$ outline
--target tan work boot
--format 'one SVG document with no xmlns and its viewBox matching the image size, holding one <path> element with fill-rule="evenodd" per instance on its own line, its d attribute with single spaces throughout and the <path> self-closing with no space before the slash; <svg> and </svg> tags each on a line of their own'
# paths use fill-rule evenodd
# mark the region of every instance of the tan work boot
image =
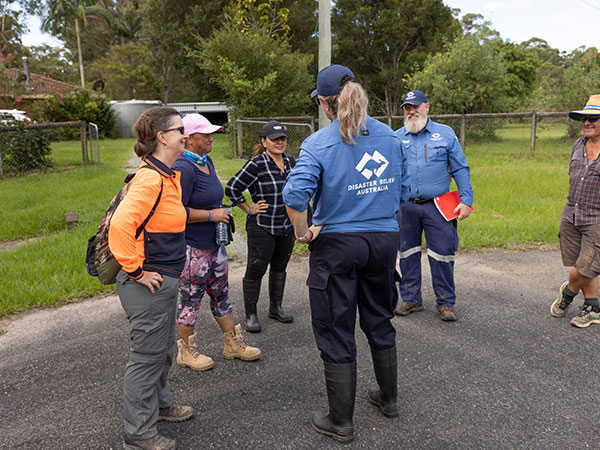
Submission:
<svg viewBox="0 0 600 450">
<path fill-rule="evenodd" d="M 261 357 L 262 353 L 260 349 L 248 345 L 245 341 L 241 333 L 241 325 L 239 324 L 235 326 L 234 331 L 229 331 L 223 334 L 224 344 L 224 348 L 223 355 L 225 359 L 232 359 L 237 358 L 248 361 L 257 359 Z"/>
<path fill-rule="evenodd" d="M 443 306 L 437 305 L 438 312 L 440 313 L 440 318 L 442 321 L 453 322 L 457 320 L 452 307 L 450 306 Z"/>
<path fill-rule="evenodd" d="M 159 414 L 156 422 L 164 421 L 169 422 L 182 422 L 188 420 L 192 418 L 194 413 L 193 408 L 190 406 L 178 405 L 174 404 L 169 407 L 165 408 L 159 408 Z"/>
<path fill-rule="evenodd" d="M 202 371 L 210 369 L 214 366 L 214 362 L 211 358 L 204 355 L 199 351 L 196 340 L 197 334 L 195 333 L 188 337 L 188 345 L 181 339 L 177 340 L 178 351 L 177 360 L 176 358 L 177 364 L 183 367 L 188 367 L 193 370 Z"/>
</svg>

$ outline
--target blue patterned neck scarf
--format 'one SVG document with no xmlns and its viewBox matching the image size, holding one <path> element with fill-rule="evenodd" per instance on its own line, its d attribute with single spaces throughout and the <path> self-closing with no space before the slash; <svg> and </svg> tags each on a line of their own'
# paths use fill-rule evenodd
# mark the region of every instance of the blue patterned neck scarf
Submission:
<svg viewBox="0 0 600 450">
<path fill-rule="evenodd" d="M 207 163 L 207 155 L 205 154 L 199 155 L 186 150 L 183 154 L 183 156 L 192 161 L 204 167 Z"/>
</svg>

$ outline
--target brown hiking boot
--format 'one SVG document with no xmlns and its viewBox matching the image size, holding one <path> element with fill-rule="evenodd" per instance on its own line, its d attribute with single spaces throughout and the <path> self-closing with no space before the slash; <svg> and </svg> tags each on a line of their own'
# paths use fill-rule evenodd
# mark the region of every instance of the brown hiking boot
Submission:
<svg viewBox="0 0 600 450">
<path fill-rule="evenodd" d="M 190 406 L 176 405 L 174 404 L 167 408 L 159 408 L 159 414 L 157 420 L 158 422 L 162 421 L 171 422 L 182 422 L 191 419 L 193 415 L 193 408 Z"/>
<path fill-rule="evenodd" d="M 157 433 L 153 438 L 148 439 L 136 440 L 131 440 L 126 437 L 123 442 L 123 448 L 126 450 L 175 450 L 177 446 L 176 441 L 172 439 L 167 438 Z"/>
<path fill-rule="evenodd" d="M 176 361 L 179 366 L 191 368 L 193 370 L 202 371 L 210 369 L 214 366 L 214 361 L 209 357 L 202 354 L 198 348 L 197 342 L 196 340 L 197 334 L 195 333 L 188 337 L 188 341 L 187 345 L 182 339 L 177 340 L 178 352 Z"/>
<path fill-rule="evenodd" d="M 455 321 L 457 320 L 455 315 L 451 306 L 439 306 L 438 304 L 437 308 L 440 314 L 440 319 L 443 321 Z"/>
<path fill-rule="evenodd" d="M 420 311 L 424 310 L 422 304 L 412 304 L 407 302 L 401 301 L 394 311 L 397 315 L 403 316 L 407 316 L 411 313 Z"/>
<path fill-rule="evenodd" d="M 223 334 L 224 344 L 224 348 L 223 355 L 225 359 L 232 359 L 236 358 L 247 361 L 259 359 L 262 355 L 262 353 L 260 349 L 248 345 L 243 337 L 241 333 L 241 325 L 239 324 L 235 326 L 234 331 L 229 331 Z"/>
</svg>

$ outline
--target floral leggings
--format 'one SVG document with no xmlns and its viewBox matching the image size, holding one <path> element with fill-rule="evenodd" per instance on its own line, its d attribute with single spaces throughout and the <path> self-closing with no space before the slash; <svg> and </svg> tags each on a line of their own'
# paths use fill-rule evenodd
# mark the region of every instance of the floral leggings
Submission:
<svg viewBox="0 0 600 450">
<path fill-rule="evenodd" d="M 232 307 L 228 295 L 228 263 L 226 249 L 222 244 L 219 248 L 204 250 L 187 246 L 185 267 L 179 279 L 179 300 L 177 314 L 177 324 L 182 326 L 193 327 L 197 320 L 198 313 L 202 298 L 205 292 L 209 295 L 211 311 L 214 317 L 223 317 L 232 313 Z"/>
</svg>

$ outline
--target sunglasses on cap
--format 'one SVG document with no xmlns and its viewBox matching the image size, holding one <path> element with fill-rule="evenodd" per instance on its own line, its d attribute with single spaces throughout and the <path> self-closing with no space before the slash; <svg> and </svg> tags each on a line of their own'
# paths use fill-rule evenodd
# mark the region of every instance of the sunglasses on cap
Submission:
<svg viewBox="0 0 600 450">
<path fill-rule="evenodd" d="M 585 122 L 586 120 L 590 122 L 590 123 L 594 123 L 597 122 L 600 118 L 600 116 L 591 116 L 593 117 L 585 116 L 579 116 L 577 119 L 578 121 Z"/>
<path fill-rule="evenodd" d="M 177 130 L 179 131 L 181 135 L 184 135 L 185 129 L 184 125 L 179 127 L 177 127 L 164 130 L 160 131 L 164 133 Z"/>
</svg>

